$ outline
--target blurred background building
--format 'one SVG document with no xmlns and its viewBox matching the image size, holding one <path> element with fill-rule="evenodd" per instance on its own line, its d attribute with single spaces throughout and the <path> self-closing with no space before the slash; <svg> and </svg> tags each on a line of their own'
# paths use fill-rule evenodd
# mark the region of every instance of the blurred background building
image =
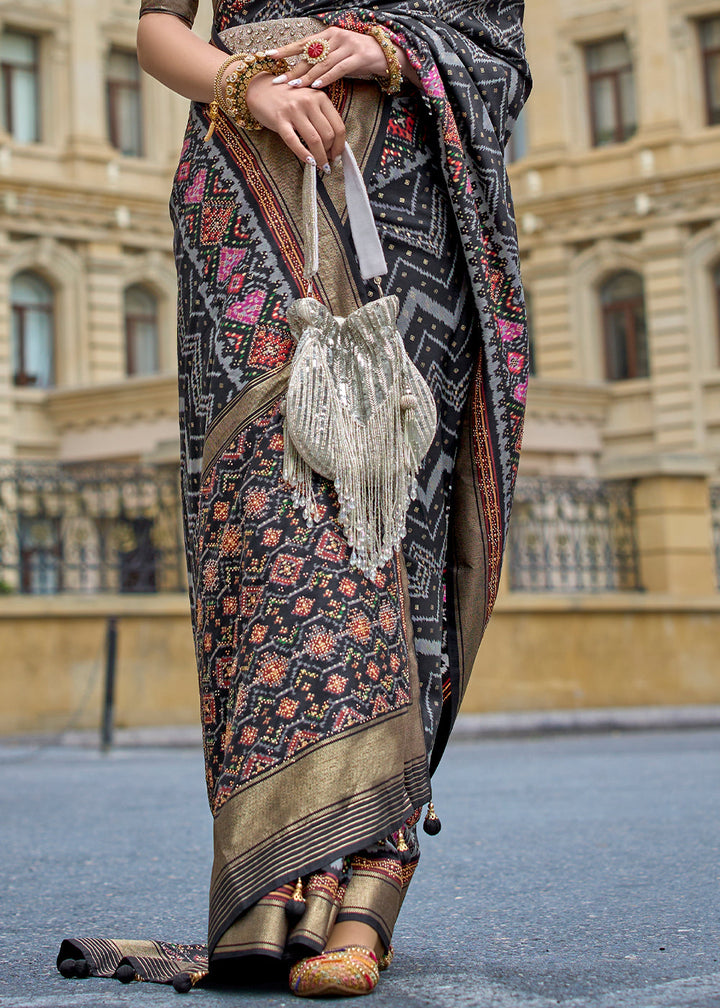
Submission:
<svg viewBox="0 0 720 1008">
<path fill-rule="evenodd" d="M 470 690 L 468 710 L 720 702 L 720 560 L 720 0 L 530 0 L 525 26 L 536 87 L 509 149 L 534 347 L 525 449 L 501 597 Z M 197 705 L 177 502 L 178 439 L 175 364 L 175 280 L 167 202 L 188 106 L 140 73 L 134 53 L 137 0 L 29 0 L 0 4 L 0 345 L 0 733 L 58 728 L 81 700 L 80 723 L 96 721 L 105 619 L 120 617 L 119 714 L 125 724 L 169 723 L 196 719 Z M 195 28 L 207 34 L 210 2 Z"/>
</svg>

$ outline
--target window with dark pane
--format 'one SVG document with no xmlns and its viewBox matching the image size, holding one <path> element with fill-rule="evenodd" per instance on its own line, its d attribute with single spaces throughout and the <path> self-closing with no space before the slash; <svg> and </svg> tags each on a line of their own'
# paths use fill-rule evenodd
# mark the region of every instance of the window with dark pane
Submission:
<svg viewBox="0 0 720 1008">
<path fill-rule="evenodd" d="M 125 297 L 126 374 L 131 375 L 146 375 L 156 373 L 159 369 L 159 336 L 157 299 L 154 294 L 141 285 L 133 285 L 126 290 Z"/>
<path fill-rule="evenodd" d="M 712 279 L 714 298 L 717 340 L 718 362 L 720 365 L 720 260 L 715 265 L 712 272 Z"/>
<path fill-rule="evenodd" d="M 62 549 L 60 529 L 60 522 L 58 518 L 39 515 L 28 516 L 20 514 L 18 524 L 20 575 L 20 591 L 25 594 L 54 594 L 62 590 Z"/>
<path fill-rule="evenodd" d="M 585 51 L 592 138 L 593 146 L 602 146 L 622 142 L 633 136 L 637 129 L 634 75 L 630 50 L 625 38 L 618 37 L 587 45 Z"/>
<path fill-rule="evenodd" d="M 152 519 L 139 518 L 125 520 L 125 528 L 127 539 L 126 548 L 118 553 L 119 573 L 119 590 L 124 593 L 157 591 L 157 569 L 159 556 L 154 544 L 153 537 L 154 524 Z"/>
<path fill-rule="evenodd" d="M 505 151 L 506 162 L 510 164 L 515 162 L 526 156 L 528 152 L 528 135 L 526 114 L 523 108 L 518 118 L 510 138 L 506 146 Z"/>
<path fill-rule="evenodd" d="M 30 143 L 40 141 L 39 84 L 39 45 L 37 37 L 31 34 L 8 29 L 0 32 L 0 104 L 3 129 L 19 142 Z"/>
<path fill-rule="evenodd" d="M 648 377 L 649 367 L 644 289 L 642 277 L 633 271 L 623 271 L 613 275 L 602 284 L 600 291 L 605 349 L 606 377 L 612 381 Z"/>
<path fill-rule="evenodd" d="M 706 107 L 706 118 L 708 125 L 720 124 L 720 15 L 711 18 L 703 19 L 699 23 Z"/>
<path fill-rule="evenodd" d="M 143 132 L 140 70 L 135 53 L 113 48 L 109 54 L 107 64 L 107 106 L 108 134 L 111 144 L 123 154 L 129 156 L 143 156 Z"/>
<path fill-rule="evenodd" d="M 11 288 L 12 343 L 14 381 L 15 385 L 45 387 L 54 385 L 54 293 L 49 284 L 41 277 L 30 271 L 24 271 L 12 277 Z"/>
</svg>

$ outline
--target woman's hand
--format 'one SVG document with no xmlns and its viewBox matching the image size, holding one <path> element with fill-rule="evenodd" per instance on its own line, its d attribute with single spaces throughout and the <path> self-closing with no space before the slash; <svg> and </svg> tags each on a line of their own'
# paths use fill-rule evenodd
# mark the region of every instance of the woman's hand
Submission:
<svg viewBox="0 0 720 1008">
<path fill-rule="evenodd" d="M 305 87 L 324 88 L 343 77 L 353 77 L 361 79 L 370 79 L 374 76 L 386 76 L 388 71 L 386 59 L 381 46 L 373 36 L 336 27 L 330 27 L 315 35 L 310 36 L 275 50 L 270 50 L 268 54 L 280 58 L 285 58 L 302 54 L 306 44 L 315 41 L 325 42 L 329 47 L 326 57 L 320 63 L 310 64 L 303 58 L 285 74 L 274 79 L 276 84 L 299 89 Z M 395 46 L 403 74 L 413 80 L 414 73 L 404 52 Z"/>
<path fill-rule="evenodd" d="M 246 94 L 246 101 L 248 109 L 258 122 L 277 133 L 293 153 L 305 163 L 310 157 L 327 173 L 330 169 L 330 163 L 341 154 L 345 143 L 345 126 L 342 118 L 325 92 L 295 87 L 291 89 L 275 87 L 271 74 L 262 73 L 255 76 L 249 83 Z"/>
</svg>

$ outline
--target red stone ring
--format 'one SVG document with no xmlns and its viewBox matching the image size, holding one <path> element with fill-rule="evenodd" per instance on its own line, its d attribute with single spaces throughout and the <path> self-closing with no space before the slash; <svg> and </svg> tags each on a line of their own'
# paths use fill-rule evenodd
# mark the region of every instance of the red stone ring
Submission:
<svg viewBox="0 0 720 1008">
<path fill-rule="evenodd" d="M 330 43 L 322 39 L 317 39 L 306 42 L 303 48 L 303 54 L 305 61 L 312 65 L 323 62 L 327 57 L 331 49 Z"/>
</svg>

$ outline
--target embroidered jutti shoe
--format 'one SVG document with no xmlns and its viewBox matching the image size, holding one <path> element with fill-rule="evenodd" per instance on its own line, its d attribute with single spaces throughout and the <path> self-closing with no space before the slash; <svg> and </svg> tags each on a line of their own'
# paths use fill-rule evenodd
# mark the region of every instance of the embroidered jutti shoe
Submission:
<svg viewBox="0 0 720 1008">
<path fill-rule="evenodd" d="M 361 946 L 348 946 L 302 960 L 292 967 L 289 976 L 290 992 L 302 997 L 341 996 L 357 996 L 371 993 L 378 984 L 380 967 L 376 955 L 368 948 Z"/>
</svg>

